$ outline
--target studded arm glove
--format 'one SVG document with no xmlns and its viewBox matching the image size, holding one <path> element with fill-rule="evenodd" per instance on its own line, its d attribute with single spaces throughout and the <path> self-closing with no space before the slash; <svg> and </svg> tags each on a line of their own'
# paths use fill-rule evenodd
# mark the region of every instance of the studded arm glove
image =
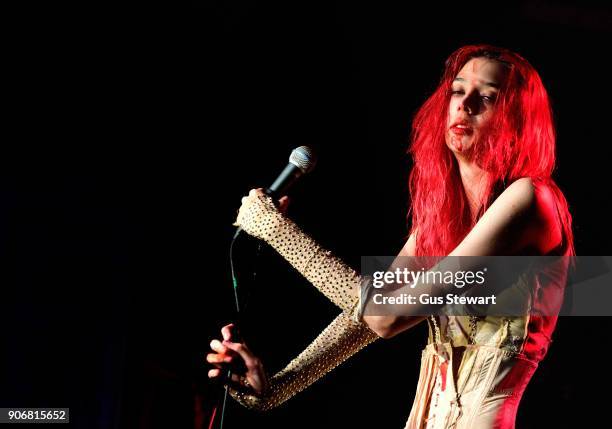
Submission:
<svg viewBox="0 0 612 429">
<path fill-rule="evenodd" d="M 355 271 L 329 252 L 321 247 L 318 243 L 305 233 L 293 222 L 278 211 L 270 197 L 262 193 L 251 191 L 248 197 L 244 198 L 235 225 L 240 226 L 249 234 L 265 241 L 271 246 L 312 284 L 330 300 L 344 311 L 354 313 L 358 310 L 360 285 L 361 278 Z"/>
<path fill-rule="evenodd" d="M 341 312 L 311 344 L 282 370 L 270 378 L 267 390 L 260 395 L 249 394 L 230 388 L 230 394 L 245 407 L 257 410 L 264 411 L 274 408 L 306 388 L 327 373 L 379 337 L 375 334 L 363 323 L 354 321 L 347 312 Z"/>
</svg>

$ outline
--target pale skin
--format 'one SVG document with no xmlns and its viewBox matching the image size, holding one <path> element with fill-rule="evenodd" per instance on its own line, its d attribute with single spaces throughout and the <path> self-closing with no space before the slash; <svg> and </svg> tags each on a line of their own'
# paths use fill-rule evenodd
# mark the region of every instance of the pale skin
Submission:
<svg viewBox="0 0 612 429">
<path fill-rule="evenodd" d="M 490 206 L 463 240 L 448 256 L 516 255 L 521 254 L 544 255 L 557 246 L 562 239 L 553 196 L 548 189 L 536 188 L 530 178 L 522 178 L 513 182 Z M 457 160 L 462 182 L 473 216 L 476 216 L 486 180 L 486 172 L 472 161 L 470 151 L 480 132 L 487 124 L 494 110 L 494 101 L 506 76 L 506 70 L 499 62 L 483 58 L 474 58 L 466 63 L 453 81 L 447 123 L 446 144 Z M 211 378 L 219 377 L 232 361 L 241 359 L 247 369 L 244 374 L 255 393 L 261 393 L 267 387 L 267 380 L 263 365 L 244 343 L 231 343 L 232 324 L 222 327 L 223 341 L 213 340 L 210 347 L 214 352 L 207 355 L 207 361 L 215 366 L 208 374 Z M 416 325 L 426 318 L 421 316 L 365 316 L 363 320 L 381 338 L 390 338 Z M 417 237 L 412 233 L 397 256 L 415 256 Z M 257 189 L 250 191 L 248 199 L 264 191 Z M 458 123 L 462 126 L 453 128 Z"/>
</svg>

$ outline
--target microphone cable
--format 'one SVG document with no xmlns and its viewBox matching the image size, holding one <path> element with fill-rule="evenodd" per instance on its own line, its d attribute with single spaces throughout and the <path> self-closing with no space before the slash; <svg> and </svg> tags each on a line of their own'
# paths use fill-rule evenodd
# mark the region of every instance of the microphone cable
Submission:
<svg viewBox="0 0 612 429">
<path fill-rule="evenodd" d="M 236 311 L 235 320 L 235 327 L 233 335 L 232 342 L 241 342 L 240 331 L 240 326 L 241 308 L 238 287 L 238 278 L 235 269 L 234 256 L 233 252 L 235 243 L 240 235 L 241 229 L 238 229 L 231 241 L 229 249 L 230 270 Z M 227 382 L 224 387 L 223 399 L 221 404 L 220 421 L 218 429 L 223 429 L 224 425 L 224 420 L 228 395 L 232 372 L 228 368 L 225 378 Z M 217 403 L 213 408 L 212 414 L 209 422 L 208 429 L 213 429 L 215 420 L 219 406 Z M 255 261 L 257 261 L 261 252 L 263 242 L 259 241 L 255 253 Z M 257 271 L 255 262 L 252 274 L 252 281 L 256 281 Z M 248 299 L 250 292 L 245 296 L 244 308 L 246 308 L 248 303 Z"/>
</svg>

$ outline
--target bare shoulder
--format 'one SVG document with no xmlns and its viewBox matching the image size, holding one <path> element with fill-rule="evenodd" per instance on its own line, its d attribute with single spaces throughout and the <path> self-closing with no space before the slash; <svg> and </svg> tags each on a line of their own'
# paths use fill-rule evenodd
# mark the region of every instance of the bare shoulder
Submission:
<svg viewBox="0 0 612 429">
<path fill-rule="evenodd" d="M 536 180 L 534 194 L 534 219 L 533 226 L 536 231 L 539 231 L 538 238 L 539 240 L 537 244 L 541 254 L 545 254 L 562 243 L 563 239 L 563 229 L 559 215 L 557 198 L 554 192 L 548 184 Z"/>
<path fill-rule="evenodd" d="M 517 180 L 510 185 L 505 192 L 504 200 L 509 206 L 510 212 L 523 217 L 521 239 L 524 249 L 527 253 L 546 254 L 562 242 L 562 234 L 557 209 L 557 201 L 554 193 L 545 181 L 526 177 Z"/>
<path fill-rule="evenodd" d="M 524 177 L 516 180 L 511 184 L 508 187 L 500 196 L 500 200 L 509 205 L 516 210 L 527 210 L 534 207 L 536 203 L 536 186 L 534 180 L 529 177 Z"/>
<path fill-rule="evenodd" d="M 527 177 L 515 180 L 495 200 L 460 244 L 452 251 L 450 255 L 463 256 L 534 254 L 541 254 L 542 244 L 542 237 L 545 232 L 541 230 L 541 224 L 538 214 L 538 196 L 534 179 Z"/>
<path fill-rule="evenodd" d="M 536 187 L 533 179 L 528 177 L 524 177 L 516 180 L 507 187 L 492 204 L 482 217 L 481 222 L 491 228 L 500 227 L 508 227 L 512 226 L 516 228 L 523 229 L 535 213 L 536 201 Z"/>
</svg>

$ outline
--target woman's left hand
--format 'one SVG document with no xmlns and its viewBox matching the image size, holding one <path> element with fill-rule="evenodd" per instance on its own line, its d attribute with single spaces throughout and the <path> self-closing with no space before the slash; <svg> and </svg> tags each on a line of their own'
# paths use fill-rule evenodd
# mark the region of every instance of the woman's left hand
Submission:
<svg viewBox="0 0 612 429">
<path fill-rule="evenodd" d="M 219 379 L 223 378 L 229 368 L 232 368 L 231 379 L 224 379 L 235 389 L 250 394 L 262 394 L 266 389 L 268 385 L 268 379 L 262 363 L 258 357 L 254 355 L 244 342 L 232 342 L 232 335 L 235 324 L 227 324 L 221 330 L 223 341 L 214 338 L 210 344 L 211 349 L 217 353 L 207 353 L 206 360 L 216 368 L 208 370 L 208 377 L 212 379 Z"/>
</svg>

